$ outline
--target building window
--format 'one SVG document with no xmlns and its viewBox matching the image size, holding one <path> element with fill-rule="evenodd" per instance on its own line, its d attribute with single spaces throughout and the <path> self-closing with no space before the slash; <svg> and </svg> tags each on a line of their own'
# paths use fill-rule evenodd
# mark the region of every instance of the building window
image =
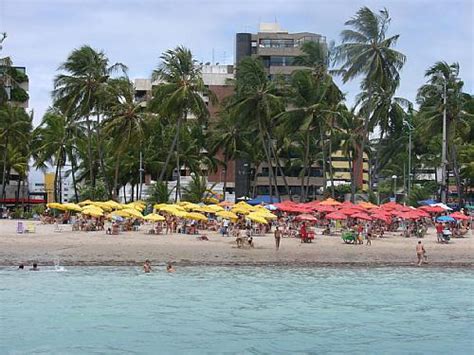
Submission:
<svg viewBox="0 0 474 355">
<path fill-rule="evenodd" d="M 295 47 L 295 43 L 293 39 L 260 39 L 259 43 L 259 47 L 262 48 L 291 48 Z"/>
<path fill-rule="evenodd" d="M 292 66 L 294 62 L 294 57 L 282 56 L 273 56 L 271 57 L 270 58 L 270 66 Z"/>
</svg>

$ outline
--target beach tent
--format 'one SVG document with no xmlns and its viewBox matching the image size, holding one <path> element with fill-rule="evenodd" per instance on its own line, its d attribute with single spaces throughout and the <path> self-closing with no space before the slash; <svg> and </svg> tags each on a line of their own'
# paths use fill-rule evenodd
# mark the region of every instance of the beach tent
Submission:
<svg viewBox="0 0 474 355">
<path fill-rule="evenodd" d="M 247 201 L 247 203 L 253 206 L 263 204 L 269 204 L 278 203 L 278 199 L 274 197 L 273 196 L 270 200 L 270 196 L 262 195 L 264 196 L 258 196 L 254 199 Z"/>
<path fill-rule="evenodd" d="M 417 201 L 417 203 L 421 206 L 425 206 L 432 205 L 437 203 L 438 202 L 432 199 L 428 199 L 426 200 Z"/>
</svg>

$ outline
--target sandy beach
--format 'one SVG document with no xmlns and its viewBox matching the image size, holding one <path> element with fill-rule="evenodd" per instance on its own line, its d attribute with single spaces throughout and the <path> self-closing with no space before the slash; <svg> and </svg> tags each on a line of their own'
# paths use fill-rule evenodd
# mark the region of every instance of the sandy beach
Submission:
<svg viewBox="0 0 474 355">
<path fill-rule="evenodd" d="M 145 235 L 146 226 L 142 226 L 142 231 L 121 233 L 113 236 L 100 232 L 71 232 L 71 225 L 62 225 L 63 232 L 54 232 L 54 225 L 44 225 L 34 221 L 36 232 L 31 234 L 16 234 L 17 220 L 1 220 L 0 225 L 0 265 L 7 266 L 37 262 L 41 265 L 51 265 L 55 263 L 62 265 L 141 265 L 146 258 L 150 259 L 153 264 L 161 264 L 170 261 L 180 265 L 286 265 L 341 266 L 345 265 L 368 266 L 414 266 L 416 261 L 415 246 L 418 239 L 401 237 L 398 233 L 388 233 L 385 238 L 373 240 L 372 246 L 344 244 L 339 236 L 322 236 L 318 229 L 316 239 L 312 244 L 303 244 L 296 238 L 283 238 L 279 252 L 275 250 L 273 235 L 258 236 L 254 238 L 255 248 L 236 248 L 234 238 L 223 237 L 216 233 L 203 232 L 210 241 L 198 241 L 196 236 L 176 234 L 170 235 Z M 474 239 L 471 232 L 463 239 L 452 239 L 449 244 L 438 244 L 432 227 L 427 236 L 422 239 L 428 254 L 428 266 L 474 267 Z"/>
</svg>

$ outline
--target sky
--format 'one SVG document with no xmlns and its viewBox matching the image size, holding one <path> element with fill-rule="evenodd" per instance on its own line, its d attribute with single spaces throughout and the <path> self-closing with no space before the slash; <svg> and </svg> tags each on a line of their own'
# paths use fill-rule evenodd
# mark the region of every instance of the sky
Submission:
<svg viewBox="0 0 474 355">
<path fill-rule="evenodd" d="M 111 63 L 120 62 L 128 65 L 130 78 L 147 78 L 158 64 L 161 52 L 179 45 L 189 47 L 198 61 L 230 64 L 234 62 L 235 32 L 257 32 L 259 22 L 278 22 L 281 27 L 291 32 L 309 31 L 321 34 L 338 43 L 345 23 L 361 6 L 367 6 L 373 10 L 388 9 L 392 19 L 388 35 L 401 34 L 396 49 L 407 55 L 407 61 L 401 73 L 401 84 L 397 95 L 414 101 L 417 89 L 425 82 L 424 71 L 437 61 L 459 62 L 466 91 L 472 93 L 474 80 L 474 48 L 473 1 L 423 0 L 364 1 L 352 0 L 194 0 L 0 0 L 0 32 L 7 32 L 8 37 L 5 41 L 0 56 L 11 56 L 15 65 L 26 66 L 30 81 L 30 109 L 34 110 L 34 123 L 39 124 L 42 116 L 50 103 L 53 80 L 59 66 L 73 49 L 88 44 L 106 52 Z M 341 86 L 350 105 L 358 91 L 358 80 Z"/>
</svg>

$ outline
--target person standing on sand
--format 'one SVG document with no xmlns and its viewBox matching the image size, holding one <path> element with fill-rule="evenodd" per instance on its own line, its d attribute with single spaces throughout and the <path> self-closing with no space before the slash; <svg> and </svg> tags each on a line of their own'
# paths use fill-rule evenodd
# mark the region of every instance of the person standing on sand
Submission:
<svg viewBox="0 0 474 355">
<path fill-rule="evenodd" d="M 146 273 L 150 273 L 152 270 L 150 261 L 147 259 L 144 264 L 143 266 L 145 274 Z"/>
<path fill-rule="evenodd" d="M 416 247 L 416 250 L 418 262 L 417 265 L 420 266 L 422 265 L 423 261 L 423 259 L 425 256 L 426 251 L 425 250 L 423 245 L 421 241 L 418 241 L 418 243 Z"/>
<path fill-rule="evenodd" d="M 276 250 L 279 250 L 281 238 L 281 233 L 280 228 L 281 227 L 277 226 L 274 233 L 275 240 L 276 246 Z"/>
</svg>

